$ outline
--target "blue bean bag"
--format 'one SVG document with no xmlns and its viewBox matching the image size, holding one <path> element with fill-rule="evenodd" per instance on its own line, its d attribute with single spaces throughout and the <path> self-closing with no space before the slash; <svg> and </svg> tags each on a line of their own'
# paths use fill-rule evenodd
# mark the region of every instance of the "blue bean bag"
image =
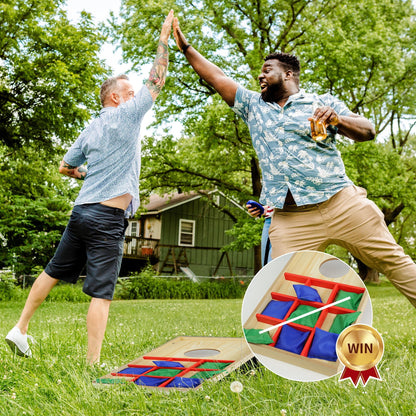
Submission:
<svg viewBox="0 0 416 416">
<path fill-rule="evenodd" d="M 336 345 L 338 334 L 332 333 L 316 328 L 314 337 L 307 357 L 321 359 L 329 361 L 337 361 Z"/>
<path fill-rule="evenodd" d="M 284 325 L 282 329 L 275 347 L 297 354 L 301 353 L 303 348 L 310 333 L 309 331 L 304 332 L 296 329 L 288 325 Z"/>
<path fill-rule="evenodd" d="M 319 294 L 316 289 L 313 288 L 305 285 L 293 285 L 295 291 L 298 298 L 302 300 L 310 301 L 315 302 L 322 302 L 321 298 Z"/>
<path fill-rule="evenodd" d="M 118 372 L 117 374 L 130 374 L 139 375 L 144 373 L 149 370 L 153 368 L 154 367 L 137 368 L 139 367 L 128 367 Z"/>
<path fill-rule="evenodd" d="M 283 301 L 271 300 L 261 314 L 264 315 L 283 320 L 292 305 L 294 301 Z"/>
<path fill-rule="evenodd" d="M 194 378 L 190 379 L 192 378 L 175 377 L 170 383 L 166 385 L 167 388 L 171 387 L 192 388 L 196 387 L 204 381 L 202 379 Z"/>
<path fill-rule="evenodd" d="M 149 386 L 158 386 L 168 380 L 169 380 L 169 378 L 151 377 L 145 376 L 143 376 L 139 378 L 133 382 L 138 385 Z"/>
<path fill-rule="evenodd" d="M 184 367 L 181 363 L 172 361 L 153 361 L 156 366 L 161 367 L 179 367 L 183 368 Z"/>
</svg>

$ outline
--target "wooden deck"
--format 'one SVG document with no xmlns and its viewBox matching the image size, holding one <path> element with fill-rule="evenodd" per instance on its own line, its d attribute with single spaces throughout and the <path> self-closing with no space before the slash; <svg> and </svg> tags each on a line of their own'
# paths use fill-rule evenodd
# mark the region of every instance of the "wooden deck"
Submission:
<svg viewBox="0 0 416 416">
<path fill-rule="evenodd" d="M 126 236 L 125 239 L 123 253 L 123 258 L 138 259 L 145 259 L 151 257 L 159 257 L 159 245 L 158 247 L 159 239 L 147 239 L 138 237 Z"/>
<path fill-rule="evenodd" d="M 188 250 L 193 250 L 216 251 L 220 253 L 221 247 L 201 247 L 195 246 L 191 247 L 160 244 L 160 240 L 156 239 L 148 239 L 126 235 L 124 245 L 123 258 L 135 260 L 144 260 L 151 259 L 152 264 L 158 264 L 157 269 L 159 273 L 166 272 L 164 273 L 176 274 L 180 272 L 180 267 L 189 267 Z M 230 274 L 234 275 L 230 258 L 227 252 L 222 252 L 216 265 L 213 275 L 216 274 L 221 263 L 226 262 Z M 161 248 L 166 248 L 165 253 L 161 258 Z"/>
</svg>

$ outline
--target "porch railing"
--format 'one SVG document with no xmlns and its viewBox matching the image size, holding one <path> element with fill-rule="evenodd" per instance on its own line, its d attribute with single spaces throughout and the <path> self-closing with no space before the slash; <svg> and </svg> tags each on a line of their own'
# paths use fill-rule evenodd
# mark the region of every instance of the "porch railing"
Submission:
<svg viewBox="0 0 416 416">
<path fill-rule="evenodd" d="M 130 236 L 126 236 L 124 242 L 123 257 L 130 258 L 144 258 L 152 256 L 159 256 L 159 249 L 158 245 L 159 241 L 158 239 L 149 239 L 138 237 Z"/>
</svg>

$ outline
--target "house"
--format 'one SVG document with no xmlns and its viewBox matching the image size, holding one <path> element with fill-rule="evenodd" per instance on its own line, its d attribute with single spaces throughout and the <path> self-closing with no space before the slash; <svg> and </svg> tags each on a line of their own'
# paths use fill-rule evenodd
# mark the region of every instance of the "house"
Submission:
<svg viewBox="0 0 416 416">
<path fill-rule="evenodd" d="M 218 191 L 214 191 L 204 195 L 196 192 L 186 193 L 178 193 L 164 196 L 152 195 L 139 218 L 129 220 L 124 247 L 122 272 L 138 270 L 145 264 L 150 261 L 160 274 L 175 274 L 181 272 L 181 267 L 186 267 L 187 271 L 198 276 L 217 276 L 254 275 L 254 249 L 238 252 L 222 252 L 221 248 L 231 242 L 231 237 L 224 232 L 233 227 L 232 213 L 245 209 Z"/>
</svg>

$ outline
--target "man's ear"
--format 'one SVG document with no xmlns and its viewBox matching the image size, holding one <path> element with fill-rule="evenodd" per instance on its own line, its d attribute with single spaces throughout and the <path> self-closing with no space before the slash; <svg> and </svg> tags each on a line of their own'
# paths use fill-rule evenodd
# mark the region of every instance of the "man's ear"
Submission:
<svg viewBox="0 0 416 416">
<path fill-rule="evenodd" d="M 111 102 L 117 105 L 119 104 L 120 98 L 119 94 L 118 94 L 114 92 L 113 91 L 110 95 L 110 98 Z"/>
<path fill-rule="evenodd" d="M 289 70 L 288 69 L 285 73 L 285 80 L 289 80 L 293 78 L 293 71 Z"/>
</svg>

